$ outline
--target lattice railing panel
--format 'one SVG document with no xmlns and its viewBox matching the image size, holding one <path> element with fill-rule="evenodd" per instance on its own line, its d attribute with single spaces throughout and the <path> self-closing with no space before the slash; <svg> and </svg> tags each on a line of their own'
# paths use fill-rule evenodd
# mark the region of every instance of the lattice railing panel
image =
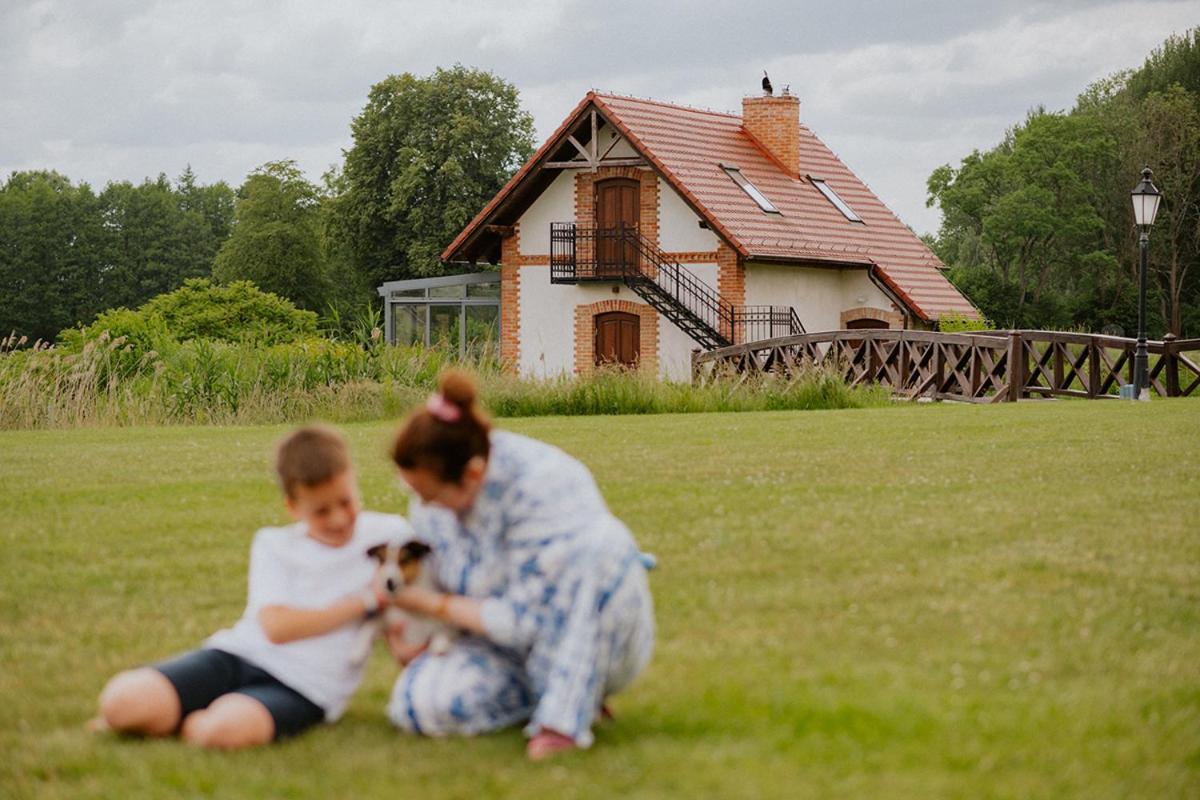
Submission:
<svg viewBox="0 0 1200 800">
<path fill-rule="evenodd" d="M 1134 340 L 1108 336 L 1040 331 L 991 332 L 976 334 L 946 334 L 922 331 L 858 330 L 806 334 L 722 348 L 696 357 L 694 364 L 698 375 L 722 363 L 739 371 L 793 374 L 813 369 L 833 370 L 851 385 L 875 384 L 889 387 L 896 395 L 912 399 L 923 397 L 980 402 L 1009 401 L 1031 396 L 1104 398 L 1117 396 L 1121 385 L 1133 380 Z M 1200 393 L 1200 339 L 1168 340 L 1148 343 L 1149 389 L 1162 396 L 1184 396 Z"/>
</svg>

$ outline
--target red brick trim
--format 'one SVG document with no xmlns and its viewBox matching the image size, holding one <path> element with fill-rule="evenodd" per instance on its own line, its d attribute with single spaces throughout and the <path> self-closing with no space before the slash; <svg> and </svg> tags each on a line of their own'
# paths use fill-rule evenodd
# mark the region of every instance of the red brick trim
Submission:
<svg viewBox="0 0 1200 800">
<path fill-rule="evenodd" d="M 664 254 L 669 261 L 677 263 L 718 263 L 719 251 L 716 250 L 712 251 L 691 251 L 665 252 Z"/>
<path fill-rule="evenodd" d="M 576 174 L 575 221 L 579 226 L 589 228 L 595 226 L 595 207 L 594 186 L 596 182 L 611 178 L 626 178 L 640 182 L 639 212 L 639 231 L 656 248 L 659 241 L 659 186 L 657 174 L 652 170 L 635 167 L 599 167 L 595 172 L 581 171 Z"/>
<path fill-rule="evenodd" d="M 574 336 L 575 370 L 576 375 L 588 375 L 595 370 L 594 359 L 595 317 L 599 314 L 616 311 L 636 314 L 640 317 L 639 330 L 639 370 L 657 376 L 659 339 L 658 330 L 658 315 L 652 307 L 625 300 L 605 300 L 587 304 L 575 306 Z"/>
<path fill-rule="evenodd" d="M 519 254 L 519 223 L 511 235 L 502 239 L 501 250 L 500 357 L 503 368 L 510 372 L 518 372 L 520 335 L 520 276 L 521 258 Z"/>
<path fill-rule="evenodd" d="M 857 307 L 840 312 L 840 327 L 845 330 L 849 322 L 858 319 L 869 319 L 887 322 L 889 329 L 904 329 L 904 315 L 896 311 L 888 311 L 871 307 Z"/>
<path fill-rule="evenodd" d="M 744 263 L 735 251 L 723 243 L 718 246 L 717 255 L 718 272 L 717 279 L 717 289 L 720 298 L 734 306 L 745 306 L 745 272 Z M 725 335 L 735 338 L 732 331 L 722 330 Z"/>
</svg>

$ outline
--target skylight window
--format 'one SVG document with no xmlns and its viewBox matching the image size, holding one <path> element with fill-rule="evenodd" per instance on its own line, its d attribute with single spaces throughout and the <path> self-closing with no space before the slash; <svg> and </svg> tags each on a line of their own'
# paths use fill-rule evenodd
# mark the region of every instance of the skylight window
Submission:
<svg viewBox="0 0 1200 800">
<path fill-rule="evenodd" d="M 816 188 L 849 220 L 853 222 L 863 223 L 862 218 L 847 204 L 840 197 L 823 179 L 817 178 L 810 175 L 809 178 Z"/>
<path fill-rule="evenodd" d="M 748 194 L 764 212 L 779 214 L 778 210 L 764 194 L 746 178 L 742 175 L 739 168 L 733 165 L 721 164 L 721 168 L 730 176 L 733 181 Z"/>
</svg>

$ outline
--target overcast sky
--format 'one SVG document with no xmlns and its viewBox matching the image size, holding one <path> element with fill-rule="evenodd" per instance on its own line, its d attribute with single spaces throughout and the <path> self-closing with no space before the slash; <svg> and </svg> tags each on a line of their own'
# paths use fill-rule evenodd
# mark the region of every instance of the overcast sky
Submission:
<svg viewBox="0 0 1200 800">
<path fill-rule="evenodd" d="M 764 67 L 778 89 L 787 84 L 802 100 L 801 118 L 918 233 L 937 229 L 938 213 L 925 207 L 925 180 L 940 163 L 956 163 L 973 149 L 990 147 L 1033 106 L 1067 109 L 1087 83 L 1118 70 L 1137 66 L 1168 35 L 1200 24 L 1200 0 L 1126 2 L 973 0 L 804 2 L 605 0 L 601 3 L 552 0 L 501 3 L 374 0 L 157 0 L 0 0 L 0 171 L 49 168 L 99 188 L 110 180 L 138 180 L 164 172 L 174 178 L 190 163 L 201 182 L 239 185 L 249 171 L 265 161 L 294 157 L 314 180 L 350 146 L 349 124 L 375 81 L 405 71 L 421 75 L 456 62 L 493 71 L 517 86 L 542 138 L 549 134 L 589 88 L 737 112 L 742 95 L 756 91 Z"/>
</svg>

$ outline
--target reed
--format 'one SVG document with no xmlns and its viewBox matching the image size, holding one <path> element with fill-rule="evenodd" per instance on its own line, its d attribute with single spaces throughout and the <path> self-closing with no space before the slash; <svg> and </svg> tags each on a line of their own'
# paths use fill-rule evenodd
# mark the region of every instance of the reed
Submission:
<svg viewBox="0 0 1200 800">
<path fill-rule="evenodd" d="M 0 429 L 55 428 L 187 424 L 268 424 L 320 418 L 337 422 L 376 420 L 403 414 L 435 386 L 438 374 L 449 365 L 465 366 L 477 375 L 487 406 L 499 417 L 559 415 L 635 414 L 835 408 L 887 405 L 887 394 L 874 389 L 850 388 L 835 373 L 815 372 L 792 378 L 770 376 L 713 381 L 701 386 L 664 382 L 634 372 L 604 369 L 588 377 L 525 380 L 505 373 L 492 352 L 484 352 L 469 364 L 458 364 L 455 354 L 438 349 L 362 345 L 319 338 L 270 345 L 200 339 L 185 342 L 157 341 L 158 350 L 106 332 L 72 346 L 27 343 L 10 336 L 0 341 Z"/>
</svg>

